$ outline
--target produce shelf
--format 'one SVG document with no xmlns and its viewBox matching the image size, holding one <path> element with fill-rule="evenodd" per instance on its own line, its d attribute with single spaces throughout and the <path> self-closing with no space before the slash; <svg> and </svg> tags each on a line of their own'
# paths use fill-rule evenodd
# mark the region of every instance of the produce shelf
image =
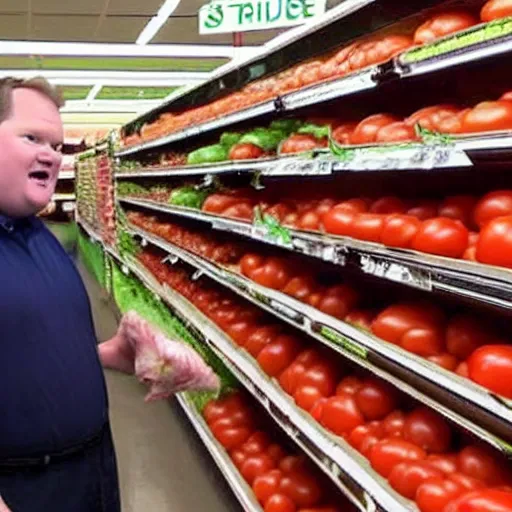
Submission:
<svg viewBox="0 0 512 512">
<path fill-rule="evenodd" d="M 201 415 L 194 406 L 187 398 L 185 394 L 177 394 L 176 399 L 184 411 L 187 417 L 223 475 L 235 495 L 242 506 L 244 511 L 249 512 L 262 512 L 262 508 L 255 498 L 252 490 L 243 479 L 226 452 L 219 444 L 213 436 L 210 430 Z"/>
<path fill-rule="evenodd" d="M 365 459 L 343 439 L 333 435 L 316 423 L 304 412 L 297 408 L 294 402 L 261 370 L 257 364 L 249 360 L 235 344 L 214 324 L 194 306 L 167 286 L 160 285 L 152 275 L 136 262 L 126 260 L 126 264 L 132 273 L 140 279 L 151 291 L 160 296 L 196 337 L 209 346 L 248 391 L 259 401 L 269 414 L 288 436 L 293 439 L 330 478 L 343 493 L 362 511 L 377 511 L 410 512 L 418 510 L 414 503 L 404 499 L 390 487 L 384 479 L 373 470 Z"/>
<path fill-rule="evenodd" d="M 137 227 L 130 226 L 130 232 L 142 239 L 142 246 L 149 242 L 195 268 L 220 284 L 312 337 L 361 366 L 385 379 L 404 392 L 439 412 L 451 420 L 508 455 L 512 455 L 512 434 L 512 401 L 498 398 L 487 390 L 440 367 L 356 328 L 278 291 L 266 288 L 236 273 L 191 253 Z"/>
<path fill-rule="evenodd" d="M 162 204 L 155 201 L 119 198 L 120 202 L 181 217 L 209 223 L 214 229 L 233 233 L 309 256 L 344 267 L 355 269 L 363 273 L 411 287 L 431 292 L 445 293 L 474 302 L 484 303 L 497 309 L 510 312 L 512 308 L 512 270 L 466 261 L 425 254 L 403 249 L 392 249 L 379 244 L 360 241 L 349 238 L 288 229 L 289 240 L 272 237 L 264 226 L 258 226 L 242 221 L 222 217 L 186 208 Z"/>
<path fill-rule="evenodd" d="M 89 224 L 82 219 L 81 219 L 78 213 L 75 213 L 75 220 L 78 225 L 80 225 L 89 236 L 91 240 L 99 243 L 103 246 L 103 242 L 100 234 L 96 233 Z"/>
</svg>

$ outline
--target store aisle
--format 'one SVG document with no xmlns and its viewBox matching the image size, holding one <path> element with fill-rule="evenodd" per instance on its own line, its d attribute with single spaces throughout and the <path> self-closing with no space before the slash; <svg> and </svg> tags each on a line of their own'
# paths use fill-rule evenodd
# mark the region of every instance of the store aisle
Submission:
<svg viewBox="0 0 512 512">
<path fill-rule="evenodd" d="M 212 460 L 177 404 L 159 403 L 149 405 L 143 402 L 144 388 L 132 377 L 122 375 L 116 372 L 106 371 L 114 438 L 117 449 L 123 507 L 123 512 L 188 512 L 192 511 L 227 512 L 242 510 Z M 106 295 L 79 263 L 79 267 L 90 296 L 98 340 L 108 339 L 117 329 L 118 314 L 113 304 L 107 300 Z"/>
</svg>

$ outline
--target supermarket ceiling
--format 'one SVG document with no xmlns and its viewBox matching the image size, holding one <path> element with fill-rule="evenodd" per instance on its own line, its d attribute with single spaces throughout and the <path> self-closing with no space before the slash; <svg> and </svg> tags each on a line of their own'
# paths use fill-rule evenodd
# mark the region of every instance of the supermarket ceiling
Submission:
<svg viewBox="0 0 512 512">
<path fill-rule="evenodd" d="M 97 117 L 102 110 L 115 112 L 117 122 L 148 108 L 167 97 L 177 88 L 197 83 L 208 78 L 209 73 L 229 61 L 233 56 L 253 53 L 262 45 L 282 33 L 285 29 L 245 32 L 242 37 L 242 48 L 234 51 L 234 34 L 199 35 L 198 26 L 198 10 L 209 0 L 0 0 L 0 75 L 15 74 L 21 76 L 43 74 L 62 86 L 68 103 L 68 111 L 73 114 L 94 110 Z M 111 44 L 119 44 L 128 49 L 126 55 L 100 53 L 95 56 L 85 50 L 79 56 L 70 49 L 72 42 L 86 48 L 85 43 L 102 43 L 103 48 L 112 48 Z M 326 0 L 328 9 L 340 4 L 343 0 Z"/>
</svg>

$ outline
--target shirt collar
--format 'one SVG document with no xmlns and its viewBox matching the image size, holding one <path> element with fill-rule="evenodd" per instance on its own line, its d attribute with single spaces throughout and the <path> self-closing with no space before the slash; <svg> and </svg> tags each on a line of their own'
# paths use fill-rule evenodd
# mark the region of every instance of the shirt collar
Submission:
<svg viewBox="0 0 512 512">
<path fill-rule="evenodd" d="M 10 233 L 17 229 L 32 226 L 34 226 L 34 221 L 35 217 L 14 218 L 0 213 L 0 229 L 3 229 L 5 232 Z"/>
</svg>

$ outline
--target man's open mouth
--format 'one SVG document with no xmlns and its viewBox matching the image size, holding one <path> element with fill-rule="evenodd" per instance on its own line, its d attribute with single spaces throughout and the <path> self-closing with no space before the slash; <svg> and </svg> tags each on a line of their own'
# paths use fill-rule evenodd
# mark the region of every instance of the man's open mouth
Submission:
<svg viewBox="0 0 512 512">
<path fill-rule="evenodd" d="M 29 178 L 37 182 L 37 184 L 43 187 L 44 187 L 48 186 L 50 175 L 50 173 L 46 171 L 34 171 L 30 173 L 29 174 Z"/>
</svg>

